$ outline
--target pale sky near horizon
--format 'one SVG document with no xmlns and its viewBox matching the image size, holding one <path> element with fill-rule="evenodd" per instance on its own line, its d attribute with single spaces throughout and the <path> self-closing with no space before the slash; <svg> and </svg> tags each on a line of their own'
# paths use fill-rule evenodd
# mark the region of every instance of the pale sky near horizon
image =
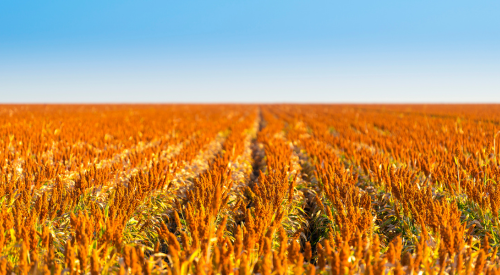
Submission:
<svg viewBox="0 0 500 275">
<path fill-rule="evenodd" d="M 108 102 L 112 103 L 151 102 L 356 102 L 500 102 L 500 1 L 330 1 L 265 1 L 261 0 L 215 1 L 41 1 L 35 2 L 7 0 L 0 2 L 0 103 L 79 103 Z"/>
</svg>

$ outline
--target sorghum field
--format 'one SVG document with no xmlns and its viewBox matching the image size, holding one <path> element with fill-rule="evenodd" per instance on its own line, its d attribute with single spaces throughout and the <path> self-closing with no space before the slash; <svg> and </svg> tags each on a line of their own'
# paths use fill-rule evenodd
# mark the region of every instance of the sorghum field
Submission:
<svg viewBox="0 0 500 275">
<path fill-rule="evenodd" d="M 500 105 L 90 105 L 1 105 L 0 111 L 0 274 L 9 274 L 357 274 L 499 274 L 498 246 L 500 241 L 500 168 L 499 163 Z"/>
</svg>

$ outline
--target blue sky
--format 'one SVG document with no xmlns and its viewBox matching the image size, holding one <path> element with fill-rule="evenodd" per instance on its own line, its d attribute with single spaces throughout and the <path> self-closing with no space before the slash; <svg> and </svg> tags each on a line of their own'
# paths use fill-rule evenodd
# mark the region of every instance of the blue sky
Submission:
<svg viewBox="0 0 500 275">
<path fill-rule="evenodd" d="M 15 1 L 5 0 L 0 2 L 0 102 L 500 102 L 500 1 L 406 1 L 293 1 L 205 1 Z"/>
</svg>

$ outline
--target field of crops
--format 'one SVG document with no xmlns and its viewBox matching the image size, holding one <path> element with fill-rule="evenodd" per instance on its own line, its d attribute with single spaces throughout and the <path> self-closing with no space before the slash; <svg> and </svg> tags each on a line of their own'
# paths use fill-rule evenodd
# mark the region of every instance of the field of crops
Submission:
<svg viewBox="0 0 500 275">
<path fill-rule="evenodd" d="M 500 106 L 491 105 L 28 105 L 0 105 L 0 274 L 358 274 L 500 274 L 499 244 L 500 240 L 500 165 Z"/>
</svg>

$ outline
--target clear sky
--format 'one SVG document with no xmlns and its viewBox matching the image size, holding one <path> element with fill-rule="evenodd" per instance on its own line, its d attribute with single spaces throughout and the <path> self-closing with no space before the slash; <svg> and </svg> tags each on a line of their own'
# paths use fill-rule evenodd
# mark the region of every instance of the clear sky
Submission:
<svg viewBox="0 0 500 275">
<path fill-rule="evenodd" d="M 347 1 L 245 0 L 221 1 L 217 0 L 151 1 L 105 0 L 45 1 L 1 0 L 0 5 L 0 102 L 212 102 L 500 102 L 500 1 L 442 0 Z"/>
</svg>

